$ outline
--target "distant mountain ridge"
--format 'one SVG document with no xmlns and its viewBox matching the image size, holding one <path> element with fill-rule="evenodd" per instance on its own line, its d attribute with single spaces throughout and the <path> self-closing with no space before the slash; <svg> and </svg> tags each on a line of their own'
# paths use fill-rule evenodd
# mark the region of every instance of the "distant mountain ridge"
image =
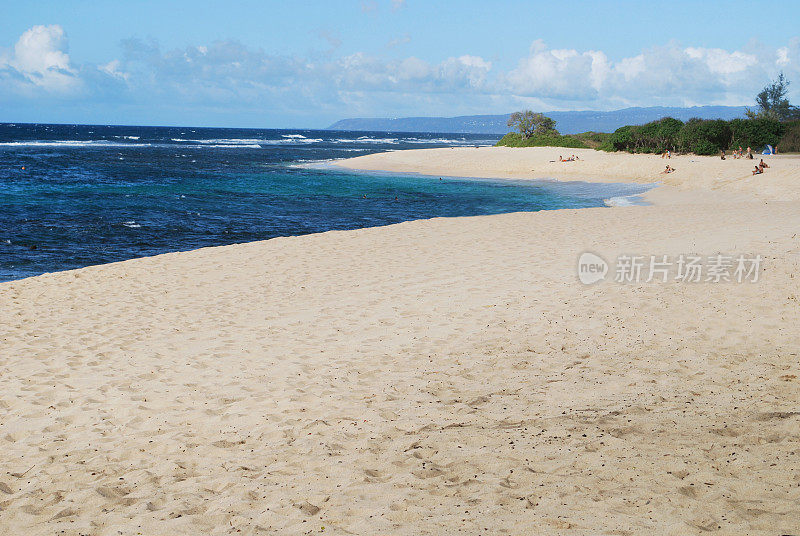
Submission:
<svg viewBox="0 0 800 536">
<path fill-rule="evenodd" d="M 612 132 L 622 126 L 646 123 L 667 116 L 685 121 L 694 117 L 705 119 L 729 119 L 744 117 L 746 106 L 699 106 L 695 107 L 634 107 L 613 111 L 556 111 L 543 113 L 557 121 L 557 129 L 563 134 L 571 134 L 589 131 L 604 132 Z M 507 120 L 510 114 L 503 115 L 481 115 L 449 117 L 365 118 L 343 119 L 329 126 L 329 130 L 456 133 L 487 134 L 505 134 L 510 130 L 507 126 Z"/>
</svg>

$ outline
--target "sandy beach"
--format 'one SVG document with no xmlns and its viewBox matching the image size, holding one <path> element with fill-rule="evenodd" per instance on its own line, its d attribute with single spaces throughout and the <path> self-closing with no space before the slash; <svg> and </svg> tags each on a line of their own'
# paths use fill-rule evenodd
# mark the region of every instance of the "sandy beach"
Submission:
<svg viewBox="0 0 800 536">
<path fill-rule="evenodd" d="M 384 227 L 326 233 L 162 255 L 0 284 L 0 534 L 56 535 L 341 534 L 392 535 L 449 534 L 798 534 L 800 523 L 800 156 L 769 156 L 767 173 L 752 177 L 753 161 L 681 156 L 669 160 L 676 173 L 660 174 L 667 162 L 655 156 L 554 149 L 458 148 L 380 153 L 338 163 L 351 168 L 454 176 L 664 183 L 647 196 L 653 205 L 539 212 L 417 221 Z M 587 250 L 610 260 L 622 255 L 761 255 L 757 282 L 601 282 L 587 287 L 577 280 L 577 258 Z M 578 162 L 550 162 L 560 155 L 579 154 Z"/>
<path fill-rule="evenodd" d="M 666 187 L 652 192 L 650 199 L 658 204 L 679 202 L 683 203 L 764 200 L 800 200 L 800 188 L 797 184 L 800 167 L 800 155 L 754 155 L 754 159 L 733 159 L 730 154 L 724 161 L 717 157 L 701 157 L 690 154 L 673 156 L 667 160 L 657 155 L 610 153 L 588 149 L 483 147 L 473 148 L 452 148 L 396 151 L 372 154 L 347 160 L 338 164 L 351 169 L 378 170 L 448 176 L 521 179 L 544 178 L 572 181 L 603 182 L 656 183 Z M 770 167 L 764 175 L 752 175 L 753 168 L 762 158 Z M 577 155 L 577 161 L 559 162 L 559 156 L 567 157 Z M 667 164 L 675 169 L 675 173 L 663 174 Z"/>
</svg>

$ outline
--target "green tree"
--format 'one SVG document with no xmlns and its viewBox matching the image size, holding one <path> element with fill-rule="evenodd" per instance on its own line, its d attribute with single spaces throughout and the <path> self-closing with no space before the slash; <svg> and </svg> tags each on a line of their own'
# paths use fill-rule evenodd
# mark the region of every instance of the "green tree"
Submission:
<svg viewBox="0 0 800 536">
<path fill-rule="evenodd" d="M 790 83 L 781 72 L 776 80 L 767 86 L 756 96 L 757 112 L 749 109 L 746 112 L 747 117 L 751 119 L 771 119 L 780 121 L 784 121 L 795 118 L 800 118 L 800 108 L 791 105 L 786 97 Z"/>
<path fill-rule="evenodd" d="M 775 119 L 764 118 L 746 119 L 741 119 L 737 118 L 729 122 L 732 136 L 730 147 L 736 148 L 739 146 L 745 147 L 749 146 L 756 150 L 758 150 L 768 144 L 776 146 L 779 142 L 788 125 Z"/>
<path fill-rule="evenodd" d="M 556 121 L 539 113 L 535 113 L 530 110 L 520 112 L 516 112 L 511 115 L 508 120 L 507 125 L 518 130 L 523 140 L 535 135 L 559 135 L 558 131 L 555 129 Z"/>
</svg>

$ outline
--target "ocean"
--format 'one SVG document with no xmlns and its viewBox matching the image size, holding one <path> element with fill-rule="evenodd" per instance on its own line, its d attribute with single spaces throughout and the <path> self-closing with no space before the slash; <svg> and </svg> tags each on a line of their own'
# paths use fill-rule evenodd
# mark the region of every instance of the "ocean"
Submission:
<svg viewBox="0 0 800 536">
<path fill-rule="evenodd" d="M 335 160 L 381 151 L 433 147 L 493 145 L 499 137 L 484 135 L 253 129 L 70 125 L 0 124 L 0 281 L 169 252 L 332 230 L 363 228 L 425 218 L 482 215 L 522 211 L 604 206 L 610 198 L 626 200 L 647 188 L 635 185 L 595 185 L 541 181 L 510 181 L 345 171 L 328 164 Z"/>
</svg>

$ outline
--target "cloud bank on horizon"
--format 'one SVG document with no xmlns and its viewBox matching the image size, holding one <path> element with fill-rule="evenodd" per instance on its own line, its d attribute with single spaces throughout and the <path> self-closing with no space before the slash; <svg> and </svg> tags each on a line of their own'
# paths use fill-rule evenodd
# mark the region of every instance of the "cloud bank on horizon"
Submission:
<svg viewBox="0 0 800 536">
<path fill-rule="evenodd" d="M 104 114 L 112 110 L 127 110 L 128 115 L 145 110 L 152 114 L 165 113 L 177 123 L 195 111 L 222 117 L 253 118 L 261 123 L 272 119 L 288 127 L 293 119 L 297 125 L 321 127 L 338 118 L 362 116 L 447 115 L 490 113 L 528 107 L 541 110 L 613 109 L 631 106 L 684 106 L 714 104 L 733 105 L 752 104 L 754 95 L 781 70 L 793 81 L 791 96 L 800 96 L 800 38 L 790 38 L 783 46 L 771 48 L 753 41 L 740 50 L 698 47 L 671 42 L 641 50 L 636 54 L 612 61 L 602 50 L 555 49 L 536 39 L 511 69 L 497 67 L 491 59 L 469 54 L 443 58 L 434 62 L 411 56 L 398 59 L 362 52 L 336 56 L 336 36 L 324 36 L 332 44 L 328 53 L 301 56 L 272 54 L 231 39 L 164 51 L 157 41 L 132 38 L 122 40 L 113 60 L 95 65 L 70 56 L 67 36 L 60 24 L 32 26 L 7 48 L 0 48 L 0 111 L 25 110 L 48 102 L 65 110 L 94 110 Z"/>
</svg>

